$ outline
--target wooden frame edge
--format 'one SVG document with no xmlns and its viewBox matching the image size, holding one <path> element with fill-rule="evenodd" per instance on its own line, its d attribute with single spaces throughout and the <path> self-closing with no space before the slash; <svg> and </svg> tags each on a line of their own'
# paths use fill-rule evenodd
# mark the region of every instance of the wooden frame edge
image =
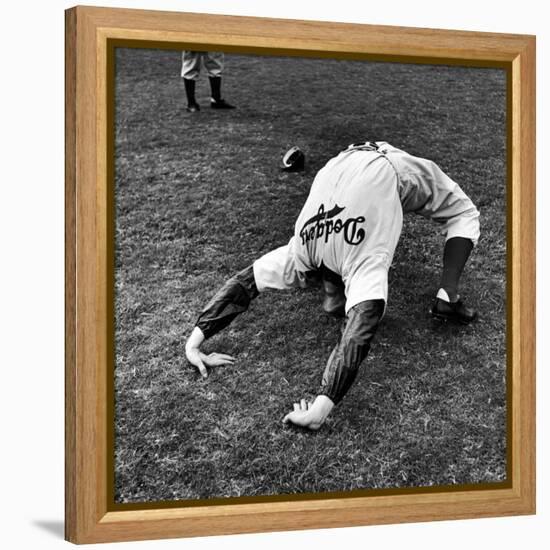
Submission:
<svg viewBox="0 0 550 550">
<path fill-rule="evenodd" d="M 76 405 L 77 401 L 76 382 L 76 220 L 76 110 L 76 8 L 65 11 L 65 536 L 66 540 L 75 540 L 76 534 L 78 498 L 75 491 L 77 474 L 76 463 Z"/>
<path fill-rule="evenodd" d="M 65 505 L 66 539 L 75 543 L 86 543 L 346 526 L 535 513 L 535 290 L 533 285 L 535 278 L 535 37 L 519 35 L 491 35 L 506 42 L 504 52 L 492 45 L 470 49 L 475 59 L 493 58 L 510 67 L 512 98 L 512 195 L 514 210 L 512 264 L 513 274 L 512 303 L 514 334 L 513 487 L 495 491 L 421 495 L 406 495 L 264 504 L 252 504 L 115 512 L 108 511 L 104 473 L 106 444 L 100 426 L 103 416 L 101 402 L 106 390 L 101 363 L 106 351 L 98 321 L 104 313 L 102 285 L 108 261 L 102 257 L 102 243 L 107 233 L 101 222 L 106 216 L 105 176 L 101 173 L 106 169 L 104 124 L 107 109 L 99 108 L 104 88 L 100 78 L 106 38 L 131 35 L 134 39 L 147 40 L 161 31 L 153 27 L 163 24 L 163 12 L 77 7 L 66 10 L 65 81 L 66 98 L 65 297 L 65 360 L 66 424 L 65 428 L 66 478 Z M 247 20 L 270 22 L 275 27 L 289 25 L 292 21 L 170 13 L 170 17 L 223 21 L 231 19 L 237 27 Z M 220 44 L 227 43 L 228 35 L 177 29 L 168 32 L 168 41 L 197 38 L 209 43 L 217 36 Z M 254 35 L 243 33 L 230 35 L 236 44 L 253 40 Z M 376 56 L 395 55 L 383 40 Z M 464 32 L 465 41 L 486 38 L 488 34 Z M 346 41 L 331 40 L 330 45 L 337 51 L 345 51 Z M 389 42 L 398 27 L 380 27 Z M 300 22 L 310 31 L 327 23 Z M 427 29 L 410 29 L 419 38 L 430 35 Z M 417 61 L 429 53 L 418 50 Z M 264 38 L 262 44 L 273 44 L 273 38 Z M 294 48 L 295 41 L 289 40 L 283 45 Z M 347 28 L 364 28 L 364 25 L 343 25 Z M 334 516 L 327 521 L 328 510 Z M 455 52 L 450 58 L 461 59 Z M 326 43 L 317 41 L 318 48 Z"/>
<path fill-rule="evenodd" d="M 80 539 L 79 543 L 143 540 L 220 535 L 359 526 L 459 519 L 484 518 L 502 516 L 522 515 L 531 513 L 528 507 L 523 507 L 521 498 L 512 490 L 502 490 L 510 496 L 497 496 L 500 507 L 498 511 L 491 507 L 493 497 L 469 503 L 468 510 L 456 510 L 457 503 L 447 497 L 445 501 L 409 499 L 403 496 L 391 497 L 368 497 L 337 507 L 333 507 L 335 501 L 321 501 L 328 506 L 300 510 L 286 509 L 273 510 L 273 504 L 251 505 L 233 505 L 225 507 L 208 507 L 201 510 L 195 508 L 190 515 L 188 509 L 140 511 L 109 512 L 100 521 L 96 528 Z M 387 499 L 385 504 L 379 503 L 378 498 Z M 250 510 L 239 510 L 250 506 Z M 233 508 L 230 511 L 222 508 Z"/>
<path fill-rule="evenodd" d="M 521 454 L 520 462 L 523 467 L 520 480 L 521 494 L 531 514 L 536 512 L 536 346 L 536 112 L 536 37 L 527 37 L 525 43 L 525 47 L 518 57 L 520 66 L 517 72 L 519 80 L 520 97 L 519 114 L 521 121 L 517 137 L 518 142 L 513 145 L 513 151 L 516 146 L 520 150 L 519 169 L 519 178 L 513 185 L 521 188 L 520 217 L 519 221 L 521 225 L 519 248 L 522 252 L 520 264 L 521 272 L 519 286 L 520 297 L 519 322 L 522 331 L 520 361 L 521 386 L 517 398 L 522 413 L 518 419 L 518 440 L 514 442 Z M 533 443 L 524 445 L 525 441 Z"/>
</svg>

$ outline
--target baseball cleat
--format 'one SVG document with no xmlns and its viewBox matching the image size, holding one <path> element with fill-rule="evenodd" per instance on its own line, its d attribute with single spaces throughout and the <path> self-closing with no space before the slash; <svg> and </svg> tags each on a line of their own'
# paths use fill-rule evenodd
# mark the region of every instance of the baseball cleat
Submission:
<svg viewBox="0 0 550 550">
<path fill-rule="evenodd" d="M 223 99 L 215 100 L 211 99 L 211 108 L 216 109 L 235 109 L 235 106 L 232 105 L 227 102 Z"/>
<path fill-rule="evenodd" d="M 477 312 L 474 310 L 464 305 L 460 299 L 456 302 L 448 302 L 439 298 L 436 298 L 430 310 L 431 315 L 436 319 L 454 322 L 466 325 L 477 319 Z"/>
<path fill-rule="evenodd" d="M 195 103 L 191 103 L 186 107 L 186 111 L 192 113 L 194 113 L 200 111 L 200 108 L 199 104 Z"/>
</svg>

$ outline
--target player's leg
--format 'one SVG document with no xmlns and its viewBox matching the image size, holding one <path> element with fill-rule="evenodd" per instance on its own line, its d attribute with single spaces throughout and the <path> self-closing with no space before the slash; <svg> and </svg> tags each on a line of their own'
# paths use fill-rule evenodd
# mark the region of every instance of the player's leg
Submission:
<svg viewBox="0 0 550 550">
<path fill-rule="evenodd" d="M 477 319 L 477 311 L 464 305 L 459 294 L 459 282 L 468 259 L 479 235 L 479 213 L 474 207 L 451 220 L 447 224 L 449 228 L 443 254 L 443 268 L 440 282 L 440 286 L 431 310 L 432 315 L 437 318 L 467 324 Z"/>
<path fill-rule="evenodd" d="M 468 258 L 480 235 L 479 222 L 479 212 L 472 201 L 457 184 L 435 162 L 408 155 L 408 162 L 419 176 L 420 184 L 429 187 L 430 199 L 416 212 L 445 225 L 446 241 L 443 254 L 443 270 L 439 289 L 430 312 L 437 318 L 468 324 L 478 316 L 475 311 L 465 306 L 461 300 L 458 291 L 459 281 Z"/>
<path fill-rule="evenodd" d="M 196 82 L 200 72 L 200 63 L 201 57 L 200 52 L 192 51 L 182 51 L 182 61 L 181 76 L 183 79 L 187 101 L 187 106 L 186 110 L 193 113 L 199 111 L 200 107 L 196 100 L 195 94 Z"/>
<path fill-rule="evenodd" d="M 340 277 L 329 269 L 323 266 L 321 270 L 322 274 L 323 294 L 324 292 L 323 302 L 322 306 L 324 311 L 329 314 L 341 317 L 345 316 L 345 306 L 346 302 L 345 287 Z"/>
<path fill-rule="evenodd" d="M 459 297 L 458 291 L 459 281 L 467 261 L 473 248 L 473 242 L 469 239 L 461 237 L 455 237 L 446 241 L 443 256 L 443 267 L 440 284 L 440 289 L 444 291 L 449 302 L 456 302 Z"/>
<path fill-rule="evenodd" d="M 231 109 L 235 108 L 234 106 L 223 99 L 221 94 L 222 76 L 224 61 L 224 54 L 221 52 L 206 52 L 204 58 L 204 63 L 208 74 L 211 90 L 211 107 L 215 109 Z"/>
</svg>

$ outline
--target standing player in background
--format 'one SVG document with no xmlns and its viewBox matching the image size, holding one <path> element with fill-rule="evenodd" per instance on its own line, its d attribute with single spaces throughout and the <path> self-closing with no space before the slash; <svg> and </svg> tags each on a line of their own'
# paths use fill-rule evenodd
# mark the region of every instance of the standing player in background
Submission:
<svg viewBox="0 0 550 550">
<path fill-rule="evenodd" d="M 193 113 L 199 111 L 200 107 L 196 100 L 195 95 L 196 79 L 197 81 L 201 68 L 201 62 L 203 62 L 209 78 L 211 93 L 211 107 L 215 109 L 233 109 L 235 107 L 224 100 L 221 96 L 221 76 L 224 66 L 224 53 L 218 52 L 183 51 L 182 56 L 182 63 L 181 76 L 184 82 L 187 100 L 187 111 Z"/>
<path fill-rule="evenodd" d="M 478 315 L 461 301 L 458 292 L 459 279 L 472 249 L 479 237 L 479 212 L 459 186 L 432 161 L 413 156 L 385 142 L 369 142 L 349 147 L 328 162 L 316 175 L 308 197 L 295 225 L 294 235 L 287 244 L 268 253 L 227 281 L 202 312 L 186 344 L 186 358 L 206 377 L 208 367 L 234 363 L 234 357 L 216 353 L 206 355 L 199 350 L 203 341 L 223 329 L 239 314 L 245 311 L 259 293 L 269 289 L 305 288 L 316 281 L 322 281 L 324 292 L 323 308 L 328 313 L 346 315 L 342 336 L 329 357 L 317 396 L 312 403 L 301 400 L 283 420 L 313 430 L 319 429 L 333 408 L 344 396 L 354 381 L 360 365 L 366 357 L 385 310 L 388 293 L 388 272 L 401 231 L 404 212 L 414 212 L 438 222 L 446 236 L 440 285 L 431 310 L 434 317 L 464 324 L 470 323 Z"/>
</svg>

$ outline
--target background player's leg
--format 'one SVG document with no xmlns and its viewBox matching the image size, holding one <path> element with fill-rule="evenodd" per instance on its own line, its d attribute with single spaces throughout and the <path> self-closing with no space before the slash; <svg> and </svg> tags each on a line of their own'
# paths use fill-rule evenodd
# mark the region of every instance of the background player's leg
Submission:
<svg viewBox="0 0 550 550">
<path fill-rule="evenodd" d="M 235 107 L 222 98 L 221 92 L 222 76 L 221 76 L 224 66 L 224 55 L 220 52 L 207 52 L 204 56 L 204 64 L 208 74 L 211 90 L 211 107 L 215 109 L 232 109 Z"/>
<path fill-rule="evenodd" d="M 211 89 L 211 107 L 217 109 L 233 109 L 236 107 L 229 103 L 221 97 L 221 84 L 222 80 L 221 76 L 217 76 L 213 77 L 209 77 Z"/>
<path fill-rule="evenodd" d="M 200 107 L 196 101 L 195 92 L 196 81 L 191 79 L 183 78 L 184 82 L 187 101 L 187 106 L 186 110 L 189 112 L 195 112 L 200 110 Z"/>
<path fill-rule="evenodd" d="M 182 61 L 181 76 L 184 82 L 187 101 L 187 106 L 186 110 L 189 112 L 196 112 L 201 109 L 196 101 L 195 94 L 196 79 L 198 78 L 200 71 L 200 52 L 192 51 L 183 51 L 182 56 Z"/>
<path fill-rule="evenodd" d="M 216 102 L 221 101 L 221 76 L 209 76 L 210 85 L 211 89 L 211 98 Z"/>
<path fill-rule="evenodd" d="M 473 244 L 471 240 L 463 237 L 454 237 L 446 241 L 444 249 L 443 260 L 443 270 L 441 278 L 440 288 L 444 289 L 448 296 L 450 302 L 456 302 L 458 298 L 458 289 L 459 281 L 465 265 L 473 248 Z"/>
</svg>

